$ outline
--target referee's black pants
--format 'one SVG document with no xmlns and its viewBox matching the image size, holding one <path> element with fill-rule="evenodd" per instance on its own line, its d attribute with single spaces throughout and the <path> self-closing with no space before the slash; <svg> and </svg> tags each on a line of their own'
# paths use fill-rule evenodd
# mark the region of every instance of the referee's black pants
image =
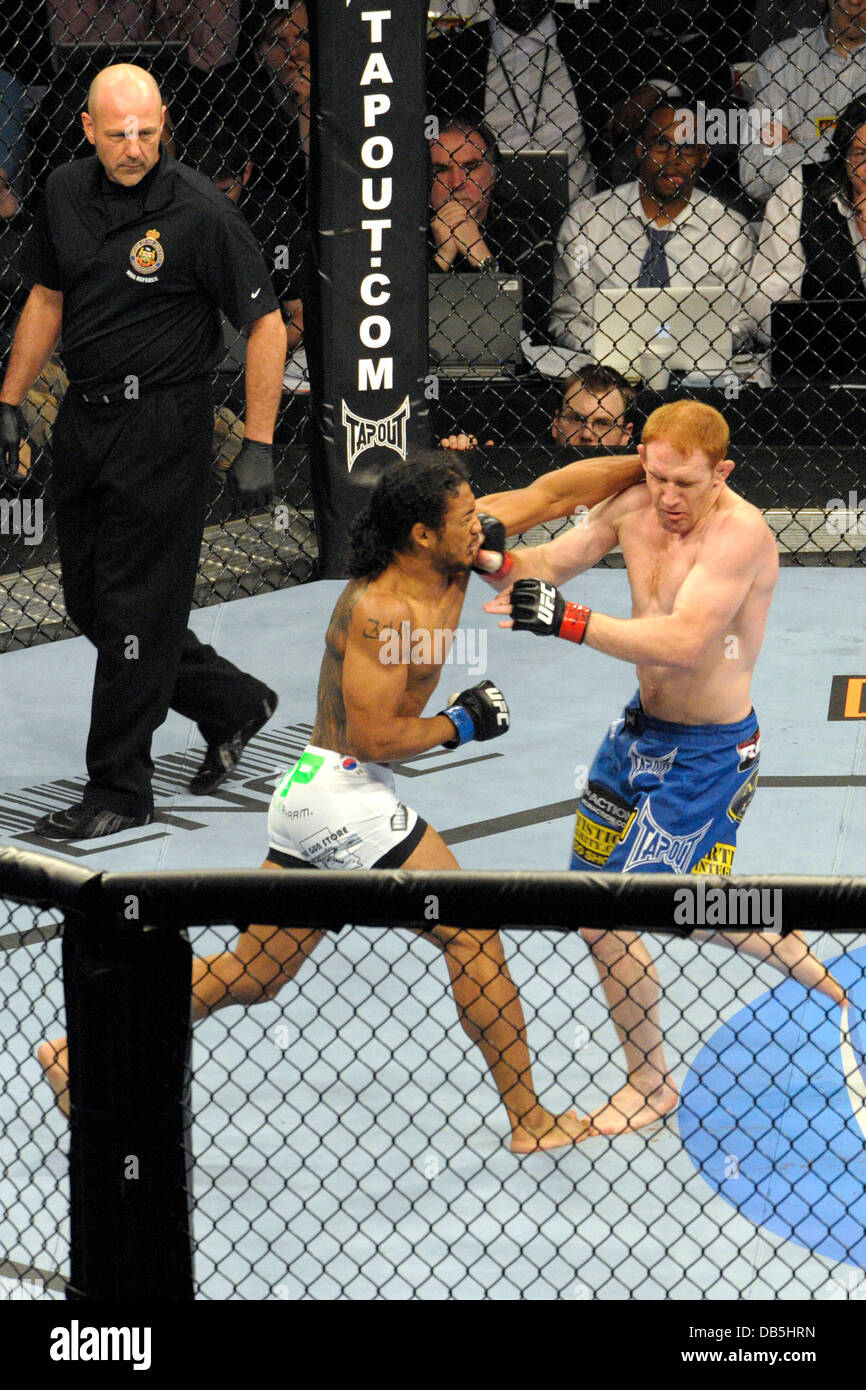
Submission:
<svg viewBox="0 0 866 1390">
<path fill-rule="evenodd" d="M 213 408 L 209 382 L 198 381 L 144 393 L 140 399 L 108 403 L 86 402 L 71 385 L 63 401 L 52 436 L 57 531 L 66 611 L 98 650 L 87 751 L 85 802 L 123 814 L 138 815 L 153 810 L 151 740 L 170 708 L 196 721 L 206 742 L 223 742 L 259 712 L 268 687 L 222 658 L 187 628 L 201 545 L 213 434 Z"/>
</svg>

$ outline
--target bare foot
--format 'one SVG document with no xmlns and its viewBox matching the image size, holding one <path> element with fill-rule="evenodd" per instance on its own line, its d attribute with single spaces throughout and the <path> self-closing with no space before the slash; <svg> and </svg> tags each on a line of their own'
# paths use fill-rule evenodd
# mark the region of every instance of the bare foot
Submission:
<svg viewBox="0 0 866 1390">
<path fill-rule="evenodd" d="M 68 1082 L 68 1051 L 65 1037 L 41 1043 L 37 1050 L 37 1058 L 44 1069 L 46 1077 L 54 1091 L 59 1109 L 68 1119 L 70 1112 Z"/>
<path fill-rule="evenodd" d="M 513 1130 L 510 1148 L 513 1153 L 522 1154 L 573 1145 L 585 1137 L 590 1123 L 589 1119 L 579 1119 L 576 1111 L 572 1110 L 559 1117 L 549 1116 L 546 1127 L 531 1130 L 522 1125 Z"/>
<path fill-rule="evenodd" d="M 659 1086 L 648 1096 L 628 1082 L 608 1103 L 590 1114 L 587 1118 L 588 1129 L 583 1138 L 629 1133 L 656 1123 L 666 1114 L 676 1108 L 679 1098 L 677 1090 L 666 1082 Z"/>
</svg>

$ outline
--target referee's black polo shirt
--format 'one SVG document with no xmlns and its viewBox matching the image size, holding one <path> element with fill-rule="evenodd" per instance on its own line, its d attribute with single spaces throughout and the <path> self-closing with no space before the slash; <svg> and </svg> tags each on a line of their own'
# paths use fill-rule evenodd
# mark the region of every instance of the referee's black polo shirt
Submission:
<svg viewBox="0 0 866 1390">
<path fill-rule="evenodd" d="M 219 308 L 238 330 L 279 307 L 264 259 L 243 215 L 207 178 L 175 160 L 163 149 L 155 167 L 132 189 L 109 181 L 97 157 L 74 161 L 51 172 L 43 199 L 22 252 L 21 271 L 27 285 L 36 283 L 63 293 L 62 356 L 69 378 L 89 400 L 130 398 L 130 377 L 136 378 L 136 393 L 162 386 L 182 384 L 207 375 L 224 354 Z"/>
</svg>

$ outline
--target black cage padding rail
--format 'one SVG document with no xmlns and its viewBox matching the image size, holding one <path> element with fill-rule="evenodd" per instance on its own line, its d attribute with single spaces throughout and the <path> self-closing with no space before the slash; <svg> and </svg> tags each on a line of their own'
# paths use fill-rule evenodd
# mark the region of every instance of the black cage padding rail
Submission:
<svg viewBox="0 0 866 1390">
<path fill-rule="evenodd" d="M 368 870 L 352 872 L 350 879 L 340 870 L 194 870 L 130 873 L 95 873 L 43 855 L 8 847 L 0 849 L 0 896 L 24 903 L 48 903 L 114 919 L 122 929 L 133 931 L 148 923 L 187 925 L 248 924 L 257 921 L 282 925 L 428 925 L 434 921 L 469 927 L 549 928 L 568 932 L 584 927 L 632 927 L 687 936 L 693 928 L 678 924 L 675 917 L 683 891 L 695 892 L 699 876 L 666 874 L 582 874 L 573 872 Z M 779 934 L 797 930 L 856 932 L 866 929 L 866 878 L 786 875 L 707 876 L 702 881 L 727 893 L 782 892 L 784 917 Z"/>
<path fill-rule="evenodd" d="M 25 904 L 48 904 L 61 908 L 70 908 L 87 905 L 88 895 L 94 892 L 99 876 L 60 858 L 49 857 L 14 847 L 0 846 L 0 896 Z"/>
<path fill-rule="evenodd" d="M 311 870 L 285 871 L 251 870 L 103 875 L 101 889 L 107 909 L 120 913 L 134 896 L 142 920 L 200 924 L 265 922 L 289 925 L 430 925 L 433 920 L 469 928 L 534 927 L 571 931 L 584 927 L 633 927 L 688 936 L 690 927 L 677 925 L 675 915 L 683 890 L 695 893 L 696 876 L 637 874 L 632 875 L 505 871 L 501 872 L 374 870 L 352 872 L 349 883 L 344 872 Z M 708 875 L 704 882 L 731 891 L 773 890 L 783 893 L 783 935 L 794 929 L 860 931 L 866 926 L 866 878 L 767 875 L 724 878 Z"/>
</svg>

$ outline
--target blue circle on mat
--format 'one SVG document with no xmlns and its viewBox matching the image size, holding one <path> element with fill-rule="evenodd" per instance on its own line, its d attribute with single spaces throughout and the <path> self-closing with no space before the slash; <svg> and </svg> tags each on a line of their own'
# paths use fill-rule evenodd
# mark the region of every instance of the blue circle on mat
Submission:
<svg viewBox="0 0 866 1390">
<path fill-rule="evenodd" d="M 844 1054 L 840 1028 L 841 1010 L 829 999 L 788 979 L 722 1024 L 696 1056 L 683 1087 L 678 1126 L 688 1154 L 706 1182 L 745 1217 L 773 1233 L 831 1259 L 866 1268 L 866 1063 L 863 1051 L 866 1034 L 855 988 L 866 970 L 866 950 L 859 950 L 825 963 L 852 998 L 849 1033 L 852 1050 Z"/>
</svg>

